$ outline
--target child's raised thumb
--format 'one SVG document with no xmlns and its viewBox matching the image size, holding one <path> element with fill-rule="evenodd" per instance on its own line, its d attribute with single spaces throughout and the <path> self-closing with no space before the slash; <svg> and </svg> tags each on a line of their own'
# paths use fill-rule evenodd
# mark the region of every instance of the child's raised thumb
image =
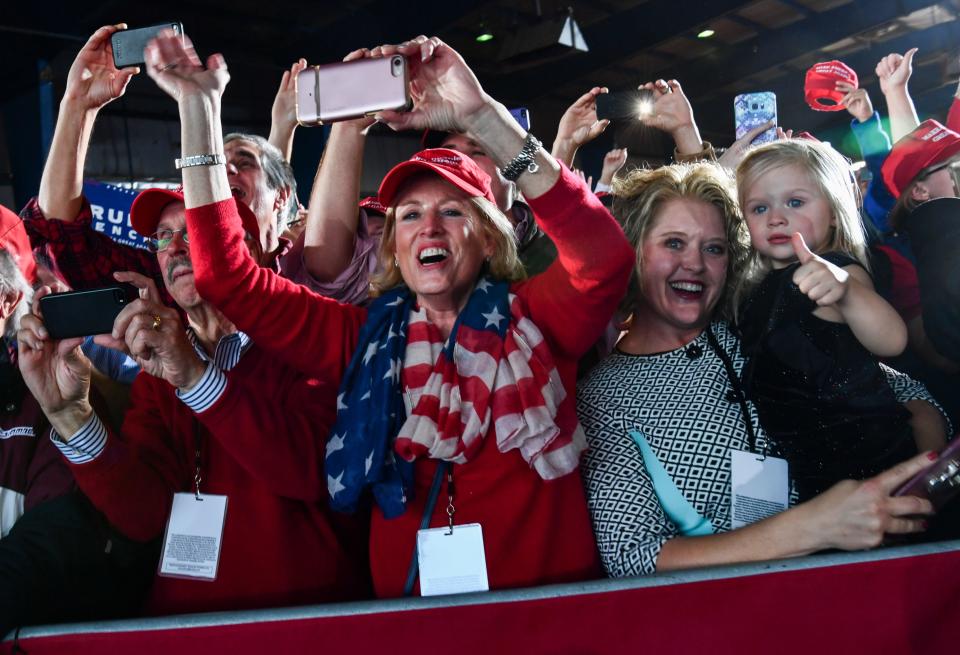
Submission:
<svg viewBox="0 0 960 655">
<path fill-rule="evenodd" d="M 791 238 L 793 247 L 800 264 L 805 264 L 814 259 L 815 255 L 807 246 L 801 232 L 794 232 Z"/>
</svg>

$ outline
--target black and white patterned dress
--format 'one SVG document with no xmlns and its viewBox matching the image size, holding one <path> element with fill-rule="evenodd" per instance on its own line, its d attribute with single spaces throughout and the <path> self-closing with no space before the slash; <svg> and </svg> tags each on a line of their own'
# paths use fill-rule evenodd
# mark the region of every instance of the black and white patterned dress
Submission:
<svg viewBox="0 0 960 655">
<path fill-rule="evenodd" d="M 590 373 L 578 388 L 578 412 L 590 446 L 581 467 L 598 546 L 607 574 L 614 577 L 654 573 L 659 552 L 666 541 L 679 535 L 678 527 L 668 518 L 656 494 L 638 446 L 628 432 L 639 430 L 682 495 L 701 516 L 709 520 L 716 532 L 730 531 L 730 453 L 734 450 L 748 450 L 748 430 L 721 358 L 710 346 L 706 331 L 685 347 L 656 355 L 631 355 L 615 351 Z M 884 366 L 890 384 L 900 402 L 920 398 L 935 403 L 923 385 Z M 725 350 L 738 376 L 744 363 L 737 338 L 725 323 L 717 322 L 711 326 L 719 346 Z M 752 405 L 747 406 L 756 433 L 756 452 L 764 452 L 769 446 Z"/>
</svg>

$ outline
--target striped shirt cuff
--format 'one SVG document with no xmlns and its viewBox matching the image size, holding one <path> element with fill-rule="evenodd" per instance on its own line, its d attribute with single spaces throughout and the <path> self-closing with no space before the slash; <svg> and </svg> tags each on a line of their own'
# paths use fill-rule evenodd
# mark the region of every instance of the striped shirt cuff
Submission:
<svg viewBox="0 0 960 655">
<path fill-rule="evenodd" d="M 105 449 L 108 433 L 106 428 L 95 413 L 91 417 L 67 442 L 51 427 L 50 436 L 52 442 L 71 463 L 80 464 L 90 462 L 101 454 Z"/>
<path fill-rule="evenodd" d="M 209 361 L 206 369 L 197 384 L 191 389 L 182 393 L 179 389 L 175 392 L 180 400 L 196 413 L 202 413 L 211 407 L 222 395 L 227 385 L 227 379 L 224 373 Z"/>
</svg>

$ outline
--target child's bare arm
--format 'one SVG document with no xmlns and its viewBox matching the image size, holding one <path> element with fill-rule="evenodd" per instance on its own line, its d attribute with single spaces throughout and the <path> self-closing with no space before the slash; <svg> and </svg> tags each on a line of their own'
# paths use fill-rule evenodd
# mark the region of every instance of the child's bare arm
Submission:
<svg viewBox="0 0 960 655">
<path fill-rule="evenodd" d="M 875 291 L 869 275 L 860 265 L 850 265 L 842 269 L 849 274 L 847 291 L 835 305 L 853 333 L 863 346 L 878 357 L 891 357 L 901 354 L 907 345 L 907 329 L 905 323 L 893 307 Z"/>
</svg>

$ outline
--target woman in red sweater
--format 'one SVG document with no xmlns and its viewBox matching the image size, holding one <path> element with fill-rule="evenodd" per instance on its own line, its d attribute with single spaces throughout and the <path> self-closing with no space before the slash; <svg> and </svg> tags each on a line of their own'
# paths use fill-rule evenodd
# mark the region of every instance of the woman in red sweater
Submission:
<svg viewBox="0 0 960 655">
<path fill-rule="evenodd" d="M 586 443 L 574 411 L 575 362 L 602 333 L 625 288 L 634 257 L 619 227 L 591 192 L 515 123 L 505 108 L 486 94 L 460 56 L 437 38 L 420 37 L 401 46 L 381 46 L 363 56 L 408 56 L 414 109 L 408 113 L 383 112 L 381 119 L 396 129 L 437 129 L 467 133 L 498 162 L 506 177 L 515 179 L 545 231 L 557 245 L 558 259 L 545 273 L 523 282 L 509 224 L 493 203 L 489 177 L 466 155 L 442 149 L 424 151 L 393 169 L 382 182 L 379 198 L 388 209 L 381 251 L 384 273 L 373 284 L 381 296 L 366 309 L 338 304 L 257 266 L 247 251 L 225 169 L 215 163 L 182 169 L 196 288 L 260 346 L 311 375 L 341 382 L 336 423 L 330 428 L 325 472 L 332 505 L 350 511 L 370 491 L 375 501 L 370 542 L 371 568 L 377 595 L 388 598 L 415 591 L 418 555 L 437 545 L 423 528 L 450 528 L 464 540 L 447 540 L 480 552 L 470 572 L 421 569 L 419 579 L 426 593 L 509 587 L 581 580 L 601 575 L 577 466 Z M 187 42 L 166 34 L 147 47 L 147 73 L 180 104 L 183 157 L 221 153 L 220 98 L 229 78 L 223 58 L 216 54 L 203 65 Z M 460 563 L 469 559 L 463 549 L 452 554 Z M 470 583 L 451 579 L 463 574 Z"/>
</svg>

